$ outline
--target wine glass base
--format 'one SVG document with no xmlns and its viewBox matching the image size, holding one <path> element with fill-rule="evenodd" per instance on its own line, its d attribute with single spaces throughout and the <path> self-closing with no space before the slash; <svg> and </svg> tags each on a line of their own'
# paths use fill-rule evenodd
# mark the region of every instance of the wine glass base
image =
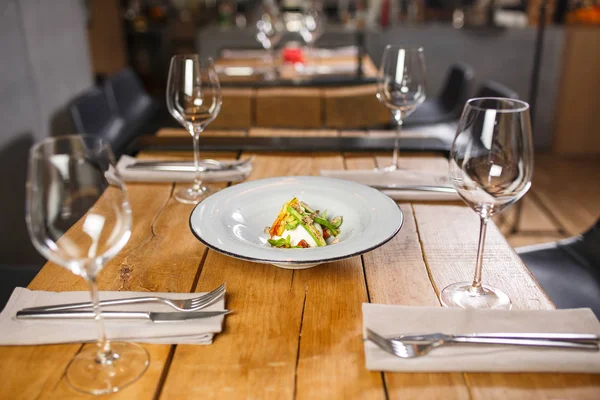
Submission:
<svg viewBox="0 0 600 400">
<path fill-rule="evenodd" d="M 203 186 L 198 190 L 192 187 L 178 190 L 175 194 L 175 199 L 181 203 L 190 204 L 197 204 L 205 198 L 212 194 L 213 190 Z"/>
<path fill-rule="evenodd" d="M 400 168 L 396 165 L 392 165 L 385 167 L 377 168 L 374 170 L 381 172 L 388 172 L 400 170 L 402 168 Z"/>
<path fill-rule="evenodd" d="M 73 388 L 81 392 L 98 395 L 116 392 L 134 382 L 141 377 L 148 367 L 149 363 L 149 355 L 143 347 L 135 343 L 119 342 L 111 342 L 111 347 L 114 357 L 106 362 L 102 363 L 97 360 L 98 346 L 90 346 L 85 348 L 73 358 L 66 371 L 66 379 Z"/>
<path fill-rule="evenodd" d="M 441 291 L 441 301 L 443 306 L 450 307 L 473 308 L 500 309 L 510 309 L 512 305 L 511 301 L 507 294 L 496 288 L 486 285 L 482 285 L 480 290 L 473 290 L 471 282 L 459 282 L 448 286 Z"/>
</svg>

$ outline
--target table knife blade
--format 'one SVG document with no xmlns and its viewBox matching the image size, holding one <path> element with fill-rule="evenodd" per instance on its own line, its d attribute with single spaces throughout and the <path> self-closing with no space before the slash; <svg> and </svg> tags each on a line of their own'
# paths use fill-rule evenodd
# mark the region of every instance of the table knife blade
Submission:
<svg viewBox="0 0 600 400">
<path fill-rule="evenodd" d="M 136 319 L 149 320 L 153 322 L 173 322 L 214 317 L 228 314 L 232 311 L 226 310 L 219 311 L 206 311 L 184 312 L 157 312 L 135 311 L 130 312 L 124 311 L 108 311 L 102 312 L 102 316 L 106 319 Z M 92 311 L 26 311 L 22 310 L 16 313 L 17 319 L 48 319 L 52 320 L 61 319 L 74 319 L 78 320 L 95 318 L 95 313 Z"/>
</svg>

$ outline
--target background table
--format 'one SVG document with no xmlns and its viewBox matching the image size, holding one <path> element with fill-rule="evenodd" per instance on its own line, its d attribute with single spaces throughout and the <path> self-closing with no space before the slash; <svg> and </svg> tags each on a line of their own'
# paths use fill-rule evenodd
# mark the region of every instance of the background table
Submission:
<svg viewBox="0 0 600 400">
<path fill-rule="evenodd" d="M 391 123 L 391 113 L 376 99 L 377 87 L 373 81 L 377 74 L 377 68 L 368 55 L 362 58 L 364 77 L 370 80 L 357 80 L 354 72 L 345 75 L 349 82 L 338 81 L 343 75 L 330 76 L 331 82 L 327 82 L 328 76 L 314 76 L 319 81 L 311 82 L 309 76 L 298 76 L 292 64 L 283 64 L 280 60 L 276 62 L 280 66 L 281 80 L 265 83 L 260 76 L 240 77 L 233 77 L 220 74 L 220 80 L 224 86 L 222 90 L 223 106 L 220 114 L 210 126 L 210 129 L 246 129 L 254 126 L 284 128 L 337 128 L 344 129 L 381 126 Z M 333 55 L 314 59 L 306 58 L 306 66 L 310 68 L 316 65 L 323 66 L 350 65 L 355 72 L 358 65 L 356 56 Z M 245 58 L 220 58 L 215 61 L 218 68 L 237 66 L 260 68 L 269 67 L 269 63 L 263 59 Z"/>
<path fill-rule="evenodd" d="M 544 399 L 549 398 L 596 399 L 600 397 L 600 376 L 587 374 L 415 373 L 379 373 L 366 370 L 363 350 L 361 304 L 365 302 L 427 306 L 440 306 L 439 291 L 449 283 L 471 279 L 474 266 L 479 218 L 461 203 L 400 203 L 406 219 L 404 226 L 395 238 L 380 248 L 364 255 L 310 269 L 293 271 L 234 259 L 206 249 L 189 231 L 188 218 L 193 207 L 176 202 L 172 193 L 182 184 L 160 183 L 152 184 L 132 183 L 128 185 L 133 214 L 133 231 L 129 243 L 105 268 L 98 279 L 101 290 L 196 292 L 209 290 L 227 281 L 227 307 L 235 312 L 226 318 L 224 331 L 211 346 L 177 345 L 143 345 L 151 354 L 151 366 L 139 381 L 109 398 L 138 399 L 230 398 L 279 399 L 386 399 L 505 399 Z M 91 398 L 74 392 L 64 380 L 64 370 L 73 356 L 83 347 L 79 344 L 0 347 L 0 399 L 50 399 Z M 554 307 L 494 225 L 489 227 L 484 260 L 484 280 L 505 290 L 513 300 L 515 308 L 546 309 Z M 289 175 L 318 175 L 321 169 L 356 169 L 388 164 L 389 156 L 357 154 L 269 154 L 258 154 L 250 179 Z M 49 262 L 30 285 L 30 289 L 62 291 L 87 289 L 84 280 Z M 447 169 L 446 159 L 431 155 L 401 157 L 403 167 L 439 170 Z M 219 135 L 284 135 L 298 132 L 253 129 L 248 133 L 241 131 L 218 132 Z M 190 153 L 140 155 L 145 158 L 190 158 Z M 304 135 L 327 135 L 358 134 L 329 130 L 325 131 L 302 131 Z"/>
</svg>

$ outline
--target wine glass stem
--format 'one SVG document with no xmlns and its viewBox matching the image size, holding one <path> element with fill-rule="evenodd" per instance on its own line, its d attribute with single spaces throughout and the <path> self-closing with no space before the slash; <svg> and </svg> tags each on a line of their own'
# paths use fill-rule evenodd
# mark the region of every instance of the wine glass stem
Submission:
<svg viewBox="0 0 600 400">
<path fill-rule="evenodd" d="M 109 340 L 107 338 L 104 322 L 99 303 L 99 294 L 97 286 L 97 282 L 95 277 L 87 277 L 87 281 L 91 296 L 96 323 L 98 331 L 98 339 L 97 344 L 99 349 L 96 360 L 97 362 L 102 364 L 109 363 L 113 358 Z"/>
<path fill-rule="evenodd" d="M 192 135 L 193 137 L 193 145 L 194 161 L 195 173 L 194 184 L 193 186 L 195 191 L 201 191 L 202 187 L 202 172 L 200 166 L 199 142 L 199 138 L 202 131 L 202 127 L 195 127 Z"/>
<path fill-rule="evenodd" d="M 396 122 L 396 133 L 394 143 L 392 163 L 392 166 L 396 168 L 398 167 L 399 140 L 403 123 L 402 119 L 401 110 L 395 110 L 393 114 Z"/>
<path fill-rule="evenodd" d="M 473 281 L 471 290 L 477 293 L 482 292 L 481 283 L 483 256 L 485 239 L 486 235 L 488 219 L 487 217 L 480 217 L 480 230 L 478 247 L 476 263 L 476 267 Z"/>
</svg>

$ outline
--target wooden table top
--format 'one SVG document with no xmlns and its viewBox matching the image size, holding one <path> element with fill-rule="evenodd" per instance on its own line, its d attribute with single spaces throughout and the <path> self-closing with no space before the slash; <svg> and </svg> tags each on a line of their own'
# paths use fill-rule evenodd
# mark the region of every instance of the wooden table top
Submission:
<svg viewBox="0 0 600 400">
<path fill-rule="evenodd" d="M 358 65 L 356 56 L 348 55 L 332 55 L 325 57 L 304 57 L 304 64 L 306 67 L 319 66 L 333 67 L 338 66 L 349 67 L 353 67 L 353 71 L 342 75 L 353 76 Z M 238 67 L 240 66 L 258 68 L 263 68 L 272 65 L 271 62 L 263 58 L 216 58 L 215 65 L 219 67 Z M 280 52 L 279 55 L 275 60 L 275 64 L 278 67 L 281 79 L 286 80 L 310 79 L 310 76 L 303 76 L 299 75 L 292 64 L 284 63 Z M 367 54 L 362 57 L 363 69 L 364 77 L 375 77 L 377 74 L 377 68 L 371 59 Z M 240 82 L 257 81 L 262 78 L 258 75 L 236 77 L 220 74 L 219 77 L 222 82 Z"/>
<path fill-rule="evenodd" d="M 227 308 L 236 311 L 225 319 L 224 333 L 217 335 L 213 345 L 144 345 L 151 357 L 150 367 L 140 380 L 110 397 L 116 399 L 210 399 L 215 398 L 250 399 L 434 399 L 596 399 L 600 398 L 600 376 L 591 374 L 479 373 L 389 373 L 371 372 L 366 369 L 363 349 L 361 303 L 366 302 L 420 306 L 440 306 L 439 291 L 449 283 L 470 279 L 473 273 L 478 232 L 478 217 L 461 203 L 400 203 L 406 219 L 404 226 L 396 237 L 381 248 L 360 256 L 310 269 L 293 271 L 234 259 L 206 249 L 189 231 L 188 218 L 193 206 L 177 203 L 172 194 L 180 184 L 166 183 L 128 183 L 134 223 L 131 238 L 125 248 L 104 268 L 99 277 L 100 289 L 159 292 L 202 292 L 227 282 Z M 64 378 L 64 371 L 72 357 L 82 348 L 81 344 L 0 347 L 0 399 L 56 399 L 89 398 L 72 390 Z M 488 228 L 483 280 L 508 292 L 517 309 L 551 309 L 553 305 L 494 225 Z M 258 154 L 250 180 L 276 176 L 307 174 L 318 175 L 321 169 L 359 169 L 388 164 L 389 156 L 357 154 L 269 154 Z M 28 287 L 32 289 L 58 291 L 87 290 L 84 280 L 49 262 Z M 401 158 L 404 167 L 445 170 L 448 164 L 444 158 L 422 155 Z M 251 135 L 286 135 L 295 131 L 250 130 Z M 304 131 L 304 135 L 338 135 L 343 133 L 332 131 Z M 155 157 L 191 157 L 190 153 L 151 154 Z M 244 135 L 242 131 L 228 134 Z"/>
</svg>

